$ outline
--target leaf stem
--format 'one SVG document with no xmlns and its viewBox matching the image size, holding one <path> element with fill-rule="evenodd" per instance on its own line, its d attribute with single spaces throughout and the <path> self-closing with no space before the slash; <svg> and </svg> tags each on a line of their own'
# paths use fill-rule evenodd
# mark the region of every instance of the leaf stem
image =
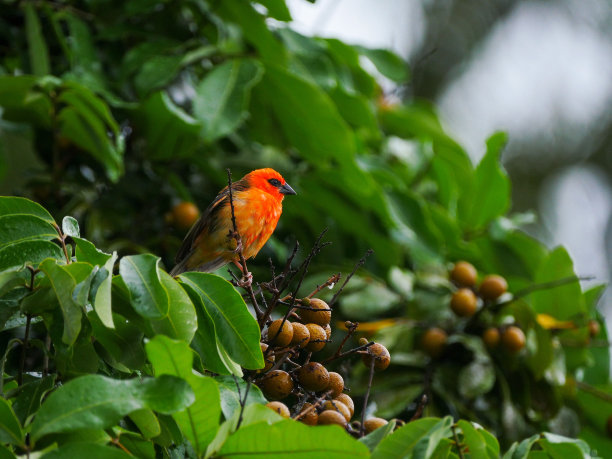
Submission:
<svg viewBox="0 0 612 459">
<path fill-rule="evenodd" d="M 367 390 L 365 394 L 362 412 L 361 415 L 360 436 L 363 437 L 365 432 L 365 427 L 364 425 L 368 400 L 372 385 L 374 372 L 375 363 L 375 359 L 371 357 L 370 362 L 369 377 Z"/>
<path fill-rule="evenodd" d="M 461 444 L 459 441 L 458 435 L 456 429 L 457 426 L 454 422 L 451 426 L 451 429 L 454 437 L 455 443 L 455 445 L 457 449 L 458 455 L 460 459 L 464 459 L 464 457 L 462 449 Z"/>
</svg>

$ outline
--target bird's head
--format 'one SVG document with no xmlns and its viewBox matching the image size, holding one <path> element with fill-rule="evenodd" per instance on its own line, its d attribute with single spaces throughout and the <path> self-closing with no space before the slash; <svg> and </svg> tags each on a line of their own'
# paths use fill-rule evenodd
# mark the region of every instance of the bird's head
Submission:
<svg viewBox="0 0 612 459">
<path fill-rule="evenodd" d="M 278 172 L 270 168 L 253 170 L 243 178 L 248 182 L 250 186 L 260 189 L 282 200 L 285 195 L 295 195 L 296 193 L 292 188 Z"/>
</svg>

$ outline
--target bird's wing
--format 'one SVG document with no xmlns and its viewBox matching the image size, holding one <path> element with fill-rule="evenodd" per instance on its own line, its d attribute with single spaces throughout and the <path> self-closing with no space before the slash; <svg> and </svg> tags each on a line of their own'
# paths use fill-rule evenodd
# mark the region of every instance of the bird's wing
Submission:
<svg viewBox="0 0 612 459">
<path fill-rule="evenodd" d="M 186 236 L 175 258 L 175 263 L 179 264 L 190 257 L 194 249 L 194 245 L 198 237 L 204 233 L 213 233 L 219 222 L 219 212 L 225 205 L 229 205 L 229 194 L 228 187 L 225 187 L 216 197 L 213 201 L 207 208 L 198 220 L 192 227 Z M 246 190 L 249 186 L 241 181 L 232 183 L 232 194 Z"/>
</svg>

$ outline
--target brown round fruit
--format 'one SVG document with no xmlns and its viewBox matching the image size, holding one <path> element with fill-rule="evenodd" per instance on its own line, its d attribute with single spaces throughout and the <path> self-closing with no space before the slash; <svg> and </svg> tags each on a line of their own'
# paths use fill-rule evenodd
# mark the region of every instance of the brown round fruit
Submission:
<svg viewBox="0 0 612 459">
<path fill-rule="evenodd" d="M 331 327 L 328 323 L 324 328 L 324 330 L 326 334 L 327 339 L 330 339 L 332 331 Z"/>
<path fill-rule="evenodd" d="M 273 345 L 279 347 L 283 347 L 287 346 L 291 343 L 293 336 L 293 326 L 289 321 L 285 320 L 283 324 L 283 319 L 277 319 L 270 324 L 268 328 L 268 332 L 267 337 L 269 342 Z M 282 329 L 280 328 L 282 323 Z"/>
<path fill-rule="evenodd" d="M 302 301 L 302 306 L 308 307 L 315 310 L 305 309 L 300 309 L 299 314 L 303 322 L 308 323 L 314 323 L 322 326 L 323 327 L 329 324 L 331 320 L 331 311 L 327 303 L 317 298 L 304 298 Z"/>
<path fill-rule="evenodd" d="M 379 371 L 385 370 L 389 366 L 390 362 L 390 354 L 386 347 L 378 343 L 375 343 L 366 349 L 367 354 L 362 354 L 362 359 L 364 364 L 369 368 L 371 364 L 372 359 L 374 359 L 374 370 Z"/>
<path fill-rule="evenodd" d="M 291 346 L 298 346 L 300 349 L 306 347 L 310 339 L 310 333 L 307 327 L 303 324 L 296 322 L 292 322 L 293 332 L 293 336 L 291 342 Z"/>
<path fill-rule="evenodd" d="M 377 429 L 384 426 L 384 425 L 388 424 L 388 421 L 382 418 L 374 417 L 373 418 L 367 419 L 364 423 L 364 425 L 365 433 L 368 434 Z"/>
<path fill-rule="evenodd" d="M 302 366 L 297 372 L 297 376 L 298 380 L 303 387 L 308 390 L 317 392 L 325 390 L 328 386 L 330 381 L 330 377 L 328 371 L 322 364 L 315 362 L 310 362 Z"/>
<path fill-rule="evenodd" d="M 277 400 L 285 398 L 292 392 L 294 385 L 290 375 L 286 372 L 281 370 L 273 370 L 268 373 L 258 382 L 258 386 L 260 387 L 268 399 Z"/>
<path fill-rule="evenodd" d="M 302 423 L 313 426 L 318 424 L 318 415 L 316 411 L 316 409 L 312 409 L 307 413 L 301 416 L 299 419 Z M 312 405 L 311 403 L 305 403 L 303 406 L 301 411 L 302 413 L 308 410 Z"/>
<path fill-rule="evenodd" d="M 494 327 L 490 327 L 485 330 L 482 335 L 483 341 L 487 347 L 487 348 L 492 349 L 496 348 L 499 344 L 500 340 L 500 333 L 498 329 Z"/>
<path fill-rule="evenodd" d="M 502 277 L 498 275 L 493 274 L 485 277 L 481 283 L 479 289 L 479 293 L 482 298 L 486 300 L 495 300 L 507 291 L 508 286 L 506 280 Z"/>
<path fill-rule="evenodd" d="M 342 414 L 346 421 L 349 422 L 352 415 L 348 407 L 343 403 L 337 400 L 327 400 L 323 405 L 323 410 L 333 410 L 338 412 Z"/>
<path fill-rule="evenodd" d="M 275 355 L 274 355 L 270 353 L 266 355 L 266 352 L 269 346 L 265 343 L 260 343 L 260 347 L 262 352 L 264 355 L 264 359 L 265 365 L 263 369 L 259 369 L 258 372 L 265 372 L 267 371 L 274 365 L 275 361 Z"/>
<path fill-rule="evenodd" d="M 344 382 L 343 378 L 339 373 L 335 372 L 329 372 L 329 384 L 327 389 L 332 391 L 330 395 L 333 398 L 337 397 L 343 392 L 344 388 Z"/>
<path fill-rule="evenodd" d="M 473 265 L 465 261 L 458 261 L 454 266 L 450 274 L 450 279 L 457 285 L 461 287 L 472 287 L 476 284 L 477 276 L 477 271 Z"/>
<path fill-rule="evenodd" d="M 422 347 L 425 352 L 429 355 L 434 358 L 441 356 L 446 346 L 447 338 L 448 338 L 447 334 L 444 330 L 434 327 L 427 330 L 422 337 L 421 342 Z"/>
<path fill-rule="evenodd" d="M 351 417 L 353 416 L 354 412 L 354 403 L 351 397 L 346 394 L 343 393 L 334 398 L 334 401 L 338 401 L 342 403 L 347 406 L 350 412 Z"/>
<path fill-rule="evenodd" d="M 308 329 L 310 334 L 310 340 L 307 346 L 306 345 L 306 350 L 314 352 L 320 351 L 325 346 L 327 338 L 325 331 L 319 324 L 309 323 L 305 325 Z"/>
<path fill-rule="evenodd" d="M 525 345 L 525 336 L 523 332 L 519 327 L 514 326 L 510 326 L 503 331 L 501 338 L 502 342 L 506 350 L 512 353 L 516 353 L 520 351 Z"/>
<path fill-rule="evenodd" d="M 461 317 L 471 317 L 476 312 L 477 306 L 477 298 L 471 289 L 465 288 L 461 288 L 454 293 L 451 298 L 450 305 L 451 308 L 455 314 Z"/>
<path fill-rule="evenodd" d="M 333 410 L 325 410 L 319 414 L 318 419 L 318 425 L 326 425 L 335 424 L 344 427 L 346 426 L 347 422 L 345 418 L 342 414 L 337 411 Z"/>
<path fill-rule="evenodd" d="M 197 207 L 194 203 L 183 201 L 173 207 L 171 214 L 172 214 L 172 220 L 177 228 L 184 230 L 188 229 L 196 222 L 200 215 L 200 213 Z"/>
<path fill-rule="evenodd" d="M 592 339 L 598 335 L 600 331 L 600 327 L 599 323 L 595 320 L 589 320 L 588 325 L 589 334 Z"/>
<path fill-rule="evenodd" d="M 290 412 L 288 408 L 284 403 L 277 401 L 267 402 L 266 406 L 277 412 L 277 413 L 283 417 L 288 418 L 290 417 Z"/>
</svg>

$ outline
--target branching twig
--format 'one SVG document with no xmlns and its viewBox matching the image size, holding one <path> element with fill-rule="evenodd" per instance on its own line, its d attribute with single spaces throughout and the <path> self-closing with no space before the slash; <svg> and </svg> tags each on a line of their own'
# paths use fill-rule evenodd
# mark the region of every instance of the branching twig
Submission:
<svg viewBox="0 0 612 459">
<path fill-rule="evenodd" d="M 375 359 L 371 358 L 370 362 L 369 377 L 367 390 L 365 394 L 361 418 L 360 432 L 360 436 L 363 436 L 365 431 L 365 427 L 364 425 L 367 405 L 373 379 L 375 364 Z"/>
<path fill-rule="evenodd" d="M 340 354 L 331 356 L 321 362 L 322 364 L 326 363 L 342 358 L 346 356 L 366 349 L 374 344 L 374 341 L 371 341 L 366 344 L 350 350 Z"/>
<path fill-rule="evenodd" d="M 332 360 L 338 358 L 341 352 L 343 347 L 348 340 L 354 333 L 357 329 L 359 325 L 359 323 L 354 323 L 349 321 L 345 321 L 345 326 L 347 326 L 348 331 L 334 354 L 329 358 Z"/>
<path fill-rule="evenodd" d="M 352 277 L 356 272 L 365 262 L 368 257 L 373 253 L 373 249 L 368 249 L 362 258 L 357 262 L 352 271 L 345 280 L 341 287 L 334 295 L 328 304 L 331 306 L 336 302 L 339 296 Z"/>
<path fill-rule="evenodd" d="M 236 240 L 237 245 L 236 249 L 238 253 L 241 266 L 242 266 L 243 276 L 247 276 L 248 270 L 245 258 L 243 254 L 243 249 L 241 237 L 237 229 L 233 199 L 231 172 L 229 168 L 227 169 L 228 181 L 228 189 L 233 229 L 233 232 L 229 235 Z M 255 312 L 258 319 L 262 316 L 262 313 L 257 302 L 252 286 L 252 281 L 247 279 L 247 282 L 241 283 L 241 286 L 246 289 L 250 297 Z"/>
<path fill-rule="evenodd" d="M 337 273 L 333 275 L 326 281 L 326 282 L 319 286 L 317 286 L 315 290 L 309 294 L 306 298 L 311 298 L 325 288 L 329 286 L 333 286 L 335 284 L 339 281 L 341 277 L 341 273 Z"/>
<path fill-rule="evenodd" d="M 320 397 L 309 407 L 307 409 L 300 412 L 292 417 L 292 419 L 297 420 L 298 420 L 304 416 L 317 408 L 329 395 L 332 391 L 330 390 L 326 392 Z"/>
<path fill-rule="evenodd" d="M 461 444 L 459 441 L 458 435 L 456 429 L 456 425 L 454 422 L 451 427 L 452 432 L 454 437 L 455 443 L 457 449 L 458 455 L 460 459 L 464 459 L 464 457 Z"/>
</svg>

